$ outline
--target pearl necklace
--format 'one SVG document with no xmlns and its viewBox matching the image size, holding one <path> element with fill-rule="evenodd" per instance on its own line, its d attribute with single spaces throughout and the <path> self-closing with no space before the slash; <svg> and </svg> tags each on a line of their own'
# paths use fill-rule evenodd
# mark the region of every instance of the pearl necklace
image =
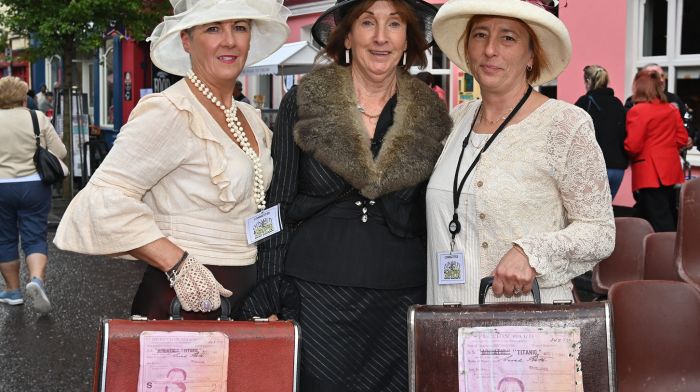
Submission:
<svg viewBox="0 0 700 392">
<path fill-rule="evenodd" d="M 208 99 L 224 112 L 227 124 L 231 133 L 243 151 L 253 164 L 254 170 L 254 199 L 259 211 L 264 210 L 266 206 L 264 185 L 262 167 L 259 157 L 251 146 L 240 122 L 237 116 L 237 107 L 233 98 L 231 107 L 227 109 L 224 105 L 195 74 L 191 69 L 186 75 L 196 88 Z"/>
</svg>

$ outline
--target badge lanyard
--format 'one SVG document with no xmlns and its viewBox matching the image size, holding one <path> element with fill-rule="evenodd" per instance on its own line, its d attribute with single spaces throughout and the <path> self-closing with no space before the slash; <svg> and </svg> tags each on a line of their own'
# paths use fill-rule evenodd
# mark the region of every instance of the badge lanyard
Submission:
<svg viewBox="0 0 700 392">
<path fill-rule="evenodd" d="M 499 134 L 522 107 L 529 97 L 533 89 L 531 85 L 527 90 L 516 106 L 488 140 L 482 149 L 481 149 L 458 185 L 459 176 L 459 172 L 464 153 L 474 128 L 475 123 L 481 109 L 480 106 L 473 120 L 469 131 L 462 144 L 462 149 L 458 161 L 453 184 L 453 202 L 454 210 L 453 217 L 448 226 L 448 229 L 452 236 L 450 250 L 453 251 L 456 236 L 461 230 L 461 226 L 457 212 L 461 193 L 468 177 L 480 159 L 481 155 L 486 151 Z"/>
</svg>

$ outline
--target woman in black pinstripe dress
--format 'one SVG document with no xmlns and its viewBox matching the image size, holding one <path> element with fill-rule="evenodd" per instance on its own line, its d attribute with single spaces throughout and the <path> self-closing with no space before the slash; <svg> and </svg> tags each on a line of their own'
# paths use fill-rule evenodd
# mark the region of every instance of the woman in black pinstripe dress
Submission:
<svg viewBox="0 0 700 392">
<path fill-rule="evenodd" d="M 425 186 L 451 125 L 445 106 L 428 86 L 405 71 L 412 65 L 426 66 L 424 51 L 432 40 L 429 28 L 436 8 L 419 0 L 371 1 L 343 0 L 323 14 L 312 28 L 313 36 L 336 63 L 317 69 L 305 77 L 282 101 L 271 148 L 275 166 L 268 198 L 270 205 L 281 204 L 284 231 L 259 247 L 258 278 L 282 284 L 300 300 L 294 315 L 302 328 L 301 387 L 302 392 L 331 391 L 404 391 L 408 390 L 406 313 L 409 304 L 425 302 L 426 263 L 425 224 Z M 248 302 L 248 309 L 286 315 L 279 305 L 263 306 L 264 301 L 254 296 Z"/>
</svg>

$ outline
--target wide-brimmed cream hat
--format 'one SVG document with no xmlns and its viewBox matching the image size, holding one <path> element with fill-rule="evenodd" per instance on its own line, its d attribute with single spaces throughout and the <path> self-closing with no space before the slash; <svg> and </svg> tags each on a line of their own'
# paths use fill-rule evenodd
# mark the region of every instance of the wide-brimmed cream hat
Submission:
<svg viewBox="0 0 700 392">
<path fill-rule="evenodd" d="M 539 78 L 532 84 L 540 85 L 554 79 L 563 71 L 570 61 L 572 50 L 570 36 L 563 22 L 543 7 L 521 0 L 448 0 L 439 10 L 433 22 L 433 35 L 437 44 L 453 63 L 467 73 L 471 73 L 464 51 L 464 43 L 462 39 L 468 22 L 473 16 L 480 15 L 500 16 L 520 19 L 534 31 L 544 52 L 548 66 L 542 69 Z"/>
<path fill-rule="evenodd" d="M 184 76 L 191 67 L 190 57 L 182 45 L 180 32 L 195 26 L 220 21 L 246 19 L 251 20 L 251 40 L 246 65 L 251 65 L 267 57 L 281 47 L 286 41 L 290 31 L 286 21 L 291 12 L 282 4 L 282 0 L 170 0 L 175 14 L 171 16 L 165 16 L 163 22 L 158 25 L 148 39 L 151 43 L 150 54 L 152 62 L 159 68 L 171 74 Z"/>
</svg>

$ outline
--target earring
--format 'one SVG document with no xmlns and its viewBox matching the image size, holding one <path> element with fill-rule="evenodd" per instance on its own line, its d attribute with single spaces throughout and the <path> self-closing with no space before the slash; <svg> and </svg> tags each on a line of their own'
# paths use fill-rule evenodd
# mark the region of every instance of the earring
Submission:
<svg viewBox="0 0 700 392">
<path fill-rule="evenodd" d="M 350 50 L 348 49 L 346 49 L 345 54 L 345 60 L 346 64 L 349 64 L 350 62 Z"/>
<path fill-rule="evenodd" d="M 527 65 L 526 68 L 527 72 L 531 72 L 532 70 L 532 65 Z"/>
<path fill-rule="evenodd" d="M 405 50 L 403 53 L 403 60 L 402 65 L 407 65 L 407 53 Z"/>
</svg>

